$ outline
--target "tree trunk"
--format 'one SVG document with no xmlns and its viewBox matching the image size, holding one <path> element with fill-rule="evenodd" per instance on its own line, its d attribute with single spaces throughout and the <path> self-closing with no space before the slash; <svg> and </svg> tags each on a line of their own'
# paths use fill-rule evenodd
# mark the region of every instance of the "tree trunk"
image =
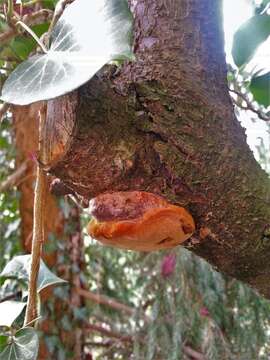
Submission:
<svg viewBox="0 0 270 360">
<path fill-rule="evenodd" d="M 227 85 L 222 23 L 222 1 L 203 0 L 179 0 L 163 1 L 130 0 L 130 4 L 134 17 L 134 50 L 137 61 L 125 64 L 120 70 L 108 66 L 87 84 L 74 93 L 48 102 L 47 141 L 44 167 L 59 178 L 73 191 L 87 200 L 101 192 L 121 190 L 143 190 L 164 195 L 168 200 L 188 208 L 196 221 L 196 235 L 184 245 L 214 265 L 216 269 L 248 283 L 270 299 L 270 284 L 268 280 L 270 269 L 267 251 L 270 247 L 269 220 L 270 183 L 266 174 L 256 162 L 246 142 L 246 136 L 235 116 Z"/>
</svg>

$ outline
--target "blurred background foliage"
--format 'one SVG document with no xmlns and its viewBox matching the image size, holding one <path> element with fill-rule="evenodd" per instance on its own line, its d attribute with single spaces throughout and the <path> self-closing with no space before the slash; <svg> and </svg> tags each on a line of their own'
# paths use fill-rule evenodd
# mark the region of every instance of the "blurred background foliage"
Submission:
<svg viewBox="0 0 270 360">
<path fill-rule="evenodd" d="M 75 327 L 81 324 L 84 334 L 82 347 L 83 359 L 104 359 L 187 360 L 220 359 L 239 360 L 270 359 L 270 303 L 243 284 L 219 274 L 204 261 L 193 255 L 187 249 L 179 248 L 169 252 L 155 252 L 148 255 L 104 247 L 82 233 L 84 245 L 83 271 L 73 263 L 71 271 L 77 274 L 82 288 L 76 290 L 84 300 L 79 306 L 72 304 L 68 310 L 63 305 L 68 303 L 70 294 L 67 287 L 58 287 L 53 290 L 53 295 L 42 312 L 43 318 L 50 319 L 57 315 L 52 303 L 59 298 L 63 306 L 58 308 L 60 313 L 53 332 L 43 328 L 44 341 L 50 355 L 47 359 L 73 359 L 73 351 L 66 351 L 68 338 L 59 335 L 62 329 L 72 334 Z M 253 1 L 254 16 L 236 32 L 232 52 L 233 61 L 228 64 L 228 80 L 237 115 L 241 116 L 246 113 L 257 123 L 270 121 L 270 67 L 260 68 L 250 65 L 250 61 L 256 57 L 256 49 L 264 42 L 269 40 L 270 29 L 269 0 Z M 20 235 L 19 193 L 15 185 L 0 193 L 0 270 L 13 256 L 22 254 Z M 24 30 L 16 28 L 10 37 L 5 35 L 10 26 L 8 15 L 10 1 L 1 0 L 0 5 L 0 73 L 2 83 L 13 68 L 36 49 L 36 44 Z M 56 0 L 37 1 L 30 0 L 13 3 L 17 17 L 22 18 L 40 37 L 47 29 Z M 11 112 L 3 112 L 0 139 L 0 187 L 15 169 L 16 151 L 13 141 L 13 125 Z M 70 253 L 64 242 L 54 234 L 49 234 L 49 243 L 44 247 L 48 253 L 57 251 L 57 265 L 70 267 Z M 257 158 L 266 170 L 270 170 L 269 150 L 265 141 L 267 134 L 255 148 Z M 0 288 L 0 301 L 15 293 L 17 289 L 13 283 L 6 284 Z M 67 200 L 60 200 L 59 206 L 66 219 L 73 206 Z M 72 236 L 76 227 L 65 222 L 65 236 Z M 79 227 L 83 228 L 88 220 L 87 214 L 81 214 Z M 66 316 L 71 310 L 73 316 Z"/>
</svg>

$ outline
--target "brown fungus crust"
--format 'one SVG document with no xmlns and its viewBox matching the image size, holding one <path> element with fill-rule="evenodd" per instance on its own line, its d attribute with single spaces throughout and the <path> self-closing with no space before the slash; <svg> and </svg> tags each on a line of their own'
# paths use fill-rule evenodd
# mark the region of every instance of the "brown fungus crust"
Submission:
<svg viewBox="0 0 270 360">
<path fill-rule="evenodd" d="M 146 192 L 133 191 L 129 192 L 120 192 L 103 194 L 91 200 L 90 205 L 90 211 L 94 218 L 88 224 L 87 231 L 90 236 L 102 242 L 103 244 L 125 249 L 140 251 L 151 251 L 165 249 L 174 247 L 180 244 L 189 238 L 195 230 L 195 225 L 192 217 L 184 208 L 170 204 L 165 200 L 159 196 Z"/>
<path fill-rule="evenodd" d="M 142 191 L 124 191 L 120 192 L 106 193 L 97 196 L 90 201 L 89 205 L 90 213 L 99 221 L 123 220 L 134 219 L 142 216 L 147 209 L 160 208 L 167 206 L 168 204 L 166 200 L 159 196 L 154 194 Z"/>
</svg>

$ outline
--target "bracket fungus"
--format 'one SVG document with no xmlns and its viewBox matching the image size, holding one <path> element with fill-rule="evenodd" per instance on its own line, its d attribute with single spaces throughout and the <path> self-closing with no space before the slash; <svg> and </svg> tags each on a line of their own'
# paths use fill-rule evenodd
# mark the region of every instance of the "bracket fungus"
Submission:
<svg viewBox="0 0 270 360">
<path fill-rule="evenodd" d="M 161 197 L 151 193 L 140 191 L 128 191 L 124 192 L 103 193 L 90 201 L 89 207 L 92 218 L 87 227 L 88 234 L 93 238 L 98 240 L 104 244 L 124 249 L 143 251 L 150 251 L 171 248 L 181 244 L 191 236 L 195 230 L 194 220 L 187 210 L 183 208 L 169 203 Z"/>
</svg>

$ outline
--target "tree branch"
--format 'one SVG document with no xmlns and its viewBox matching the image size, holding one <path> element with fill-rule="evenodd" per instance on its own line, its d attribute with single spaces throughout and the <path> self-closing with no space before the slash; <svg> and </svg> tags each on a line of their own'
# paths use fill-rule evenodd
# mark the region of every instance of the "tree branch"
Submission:
<svg viewBox="0 0 270 360">
<path fill-rule="evenodd" d="M 125 335 L 121 334 L 121 333 L 110 330 L 101 325 L 91 324 L 86 324 L 86 329 L 101 333 L 102 334 L 111 338 L 114 338 L 124 342 L 132 343 L 134 340 L 133 336 Z M 191 357 L 195 360 L 206 360 L 205 356 L 202 354 L 193 349 L 189 346 L 183 345 L 183 350 L 185 354 Z M 144 343 L 144 339 L 140 339 L 138 340 Z"/>
<path fill-rule="evenodd" d="M 135 311 L 134 309 L 113 299 L 103 295 L 93 293 L 93 292 L 79 288 L 76 289 L 79 295 L 94 302 L 110 307 L 114 309 L 122 311 L 129 315 L 134 315 Z"/>
<path fill-rule="evenodd" d="M 65 9 L 65 7 L 69 4 L 70 4 L 75 0 L 60 0 L 57 4 L 55 8 L 54 14 L 48 31 L 48 35 L 50 35 L 51 32 L 57 22 L 63 13 Z"/>
<path fill-rule="evenodd" d="M 0 184 L 0 192 L 3 192 L 8 190 L 12 187 L 17 185 L 21 180 L 21 179 L 24 175 L 27 169 L 28 161 L 26 161 L 22 163 L 12 174 L 7 177 L 7 179 Z"/>
<path fill-rule="evenodd" d="M 192 359 L 197 360 L 206 360 L 206 357 L 204 355 L 193 349 L 189 346 L 183 346 L 183 351 L 184 351 L 186 355 L 190 356 Z"/>
<path fill-rule="evenodd" d="M 98 342 L 92 341 L 93 342 L 89 341 L 88 341 L 83 344 L 84 346 L 95 347 L 110 347 L 112 346 L 114 342 L 113 340 L 108 340 L 110 341 L 102 342 L 103 341 Z"/>
<path fill-rule="evenodd" d="M 4 103 L 0 105 L 0 123 L 1 123 L 3 118 L 4 118 L 5 113 L 9 110 L 9 105 L 8 103 Z"/>
<path fill-rule="evenodd" d="M 0 299 L 0 303 L 2 303 L 6 301 L 14 299 L 23 293 L 20 291 L 15 292 L 17 293 L 13 293 L 4 297 Z"/>
<path fill-rule="evenodd" d="M 101 333 L 102 334 L 111 338 L 115 338 L 120 340 L 124 342 L 131 342 L 133 341 L 132 336 L 123 335 L 123 334 L 107 329 L 103 326 L 102 325 L 90 324 L 86 324 L 85 328 L 87 331 L 87 329 L 92 331 Z"/>
<path fill-rule="evenodd" d="M 31 26 L 49 21 L 52 19 L 53 13 L 51 10 L 47 9 L 43 9 L 33 13 L 24 15 L 22 19 L 22 22 L 29 26 Z M 19 33 L 18 29 L 15 27 L 9 27 L 7 30 L 0 34 L 0 42 L 1 44 L 9 41 L 10 40 Z"/>
<path fill-rule="evenodd" d="M 257 115 L 258 117 L 259 118 L 264 121 L 270 121 L 270 117 L 266 116 L 263 112 L 258 109 L 255 109 L 254 105 L 253 104 L 248 98 L 246 95 L 238 91 L 233 89 L 229 89 L 229 91 L 234 93 L 238 96 L 243 100 L 245 101 L 246 105 L 247 106 L 244 106 L 240 104 L 234 98 L 233 100 L 236 105 L 242 109 L 248 111 L 248 110 L 251 111 Z"/>
<path fill-rule="evenodd" d="M 38 316 L 37 303 L 37 281 L 39 272 L 40 262 L 42 247 L 44 240 L 44 215 L 46 192 L 46 176 L 43 170 L 39 164 L 37 170 L 37 174 L 35 190 L 34 203 L 33 231 L 31 258 L 30 278 L 29 281 L 29 289 L 25 320 L 24 324 L 26 325 L 31 323 L 34 327 L 35 320 Z M 39 146 L 42 150 L 43 140 L 43 128 L 46 117 L 46 108 L 44 104 L 40 111 L 39 136 Z"/>
<path fill-rule="evenodd" d="M 185 243 L 193 252 L 209 261 L 220 271 L 249 284 L 266 296 L 270 298 L 270 284 L 267 280 L 270 274 L 268 228 L 270 213 L 270 186 L 269 178 L 256 161 L 246 142 L 246 134 L 236 118 L 228 89 L 226 65 L 223 48 L 223 34 L 220 2 L 206 1 L 189 1 L 189 9 L 184 17 L 182 12 L 175 13 L 176 2 L 168 2 L 165 12 L 163 0 L 148 2 L 144 0 L 130 0 L 134 17 L 134 45 L 136 61 L 124 64 L 116 75 L 108 72 L 108 66 L 77 91 L 49 102 L 47 128 L 46 170 L 60 179 L 70 188 L 86 200 L 105 192 L 141 190 L 160 194 L 170 201 L 189 209 L 195 220 L 197 230 L 193 237 L 200 239 L 198 243 Z M 64 128 L 70 130 L 68 135 Z"/>
<path fill-rule="evenodd" d="M 79 295 L 83 297 L 99 304 L 101 304 L 112 308 L 126 313 L 126 314 L 134 316 L 136 311 L 135 309 L 124 304 L 123 304 L 116 300 L 100 294 L 96 294 L 88 290 L 86 290 L 81 288 L 77 288 L 77 291 Z M 144 314 L 143 318 L 146 322 L 150 322 L 150 318 Z"/>
</svg>

